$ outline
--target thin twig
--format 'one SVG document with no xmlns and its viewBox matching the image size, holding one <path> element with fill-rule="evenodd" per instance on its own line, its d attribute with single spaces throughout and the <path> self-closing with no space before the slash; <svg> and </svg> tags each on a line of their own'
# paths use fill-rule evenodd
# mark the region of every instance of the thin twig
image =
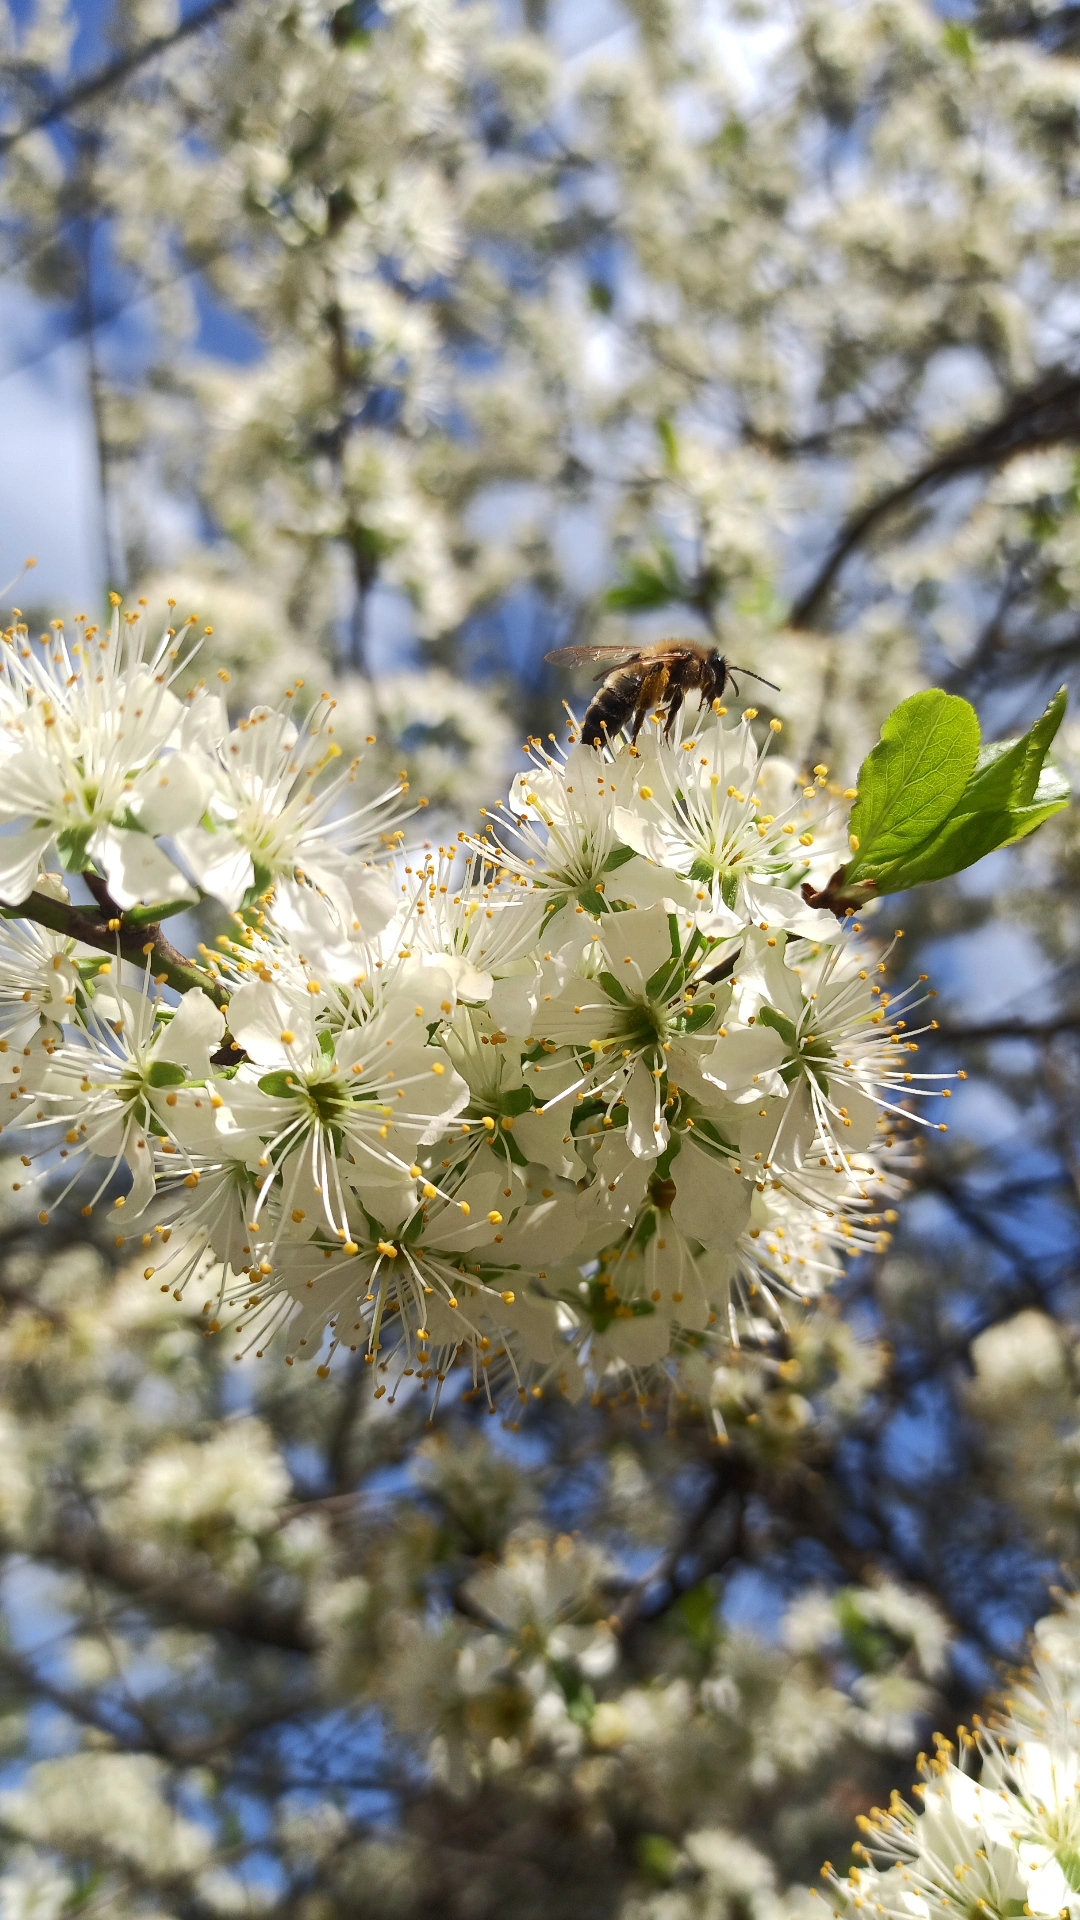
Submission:
<svg viewBox="0 0 1080 1920">
<path fill-rule="evenodd" d="M 850 517 L 816 574 L 790 610 L 789 623 L 792 627 L 810 626 L 815 622 L 837 577 L 850 556 L 888 515 L 926 491 L 964 473 L 1000 465 L 1019 451 L 1080 439 L 1080 375 L 1058 368 L 1015 396 L 995 419 L 958 439 L 904 480 L 878 496 Z"/>
<path fill-rule="evenodd" d="M 1015 1039 L 1043 1042 L 1059 1034 L 1080 1030 L 1080 1012 L 1068 1012 L 1035 1024 L 1007 1018 L 979 1023 L 959 1023 L 939 1022 L 935 1030 L 934 1038 L 953 1042 L 976 1042 L 999 1039 Z"/>
<path fill-rule="evenodd" d="M 204 9 L 182 21 L 172 32 L 151 38 L 140 46 L 101 67 L 44 106 L 19 126 L 0 135 L 0 154 L 5 153 L 30 134 L 63 118 L 80 106 L 121 84 L 149 62 L 212 23 L 237 4 L 237 0 L 211 0 Z"/>
</svg>

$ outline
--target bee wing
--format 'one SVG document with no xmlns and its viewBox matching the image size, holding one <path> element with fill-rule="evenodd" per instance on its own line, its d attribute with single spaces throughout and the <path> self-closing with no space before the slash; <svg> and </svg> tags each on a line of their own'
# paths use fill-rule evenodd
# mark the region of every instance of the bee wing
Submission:
<svg viewBox="0 0 1080 1920">
<path fill-rule="evenodd" d="M 544 657 L 546 663 L 567 666 L 572 666 L 601 661 L 612 667 L 637 657 L 639 649 L 631 646 L 584 645 L 567 647 L 547 653 Z"/>
</svg>

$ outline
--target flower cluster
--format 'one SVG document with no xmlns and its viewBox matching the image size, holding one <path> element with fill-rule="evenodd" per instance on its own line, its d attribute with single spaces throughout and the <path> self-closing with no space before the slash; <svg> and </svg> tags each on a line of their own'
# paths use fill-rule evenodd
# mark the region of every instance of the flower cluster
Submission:
<svg viewBox="0 0 1080 1920">
<path fill-rule="evenodd" d="M 330 700 L 300 720 L 263 707 L 230 728 L 221 692 L 198 682 L 181 701 L 169 683 L 186 666 L 174 632 L 148 646 L 142 617 L 116 611 L 107 637 L 87 628 L 70 644 L 59 624 L 36 644 L 19 622 L 3 638 L 0 898 L 27 917 L 4 922 L 0 996 L 13 1125 L 28 1144 L 28 1178 L 83 1195 L 89 1213 L 128 1169 L 131 1189 L 111 1199 L 148 1251 L 147 1276 L 178 1296 L 207 1276 L 209 1326 L 230 1326 L 260 1353 L 280 1333 L 288 1361 L 362 1351 L 392 1388 L 405 1376 L 435 1391 L 458 1362 L 487 1400 L 613 1383 L 639 1393 L 661 1364 L 708 1388 L 704 1365 L 716 1347 L 783 1322 L 783 1298 L 813 1299 L 851 1248 L 881 1245 L 895 1182 L 880 1160 L 918 1082 L 909 995 L 889 997 L 883 960 L 801 892 L 833 868 L 843 836 L 824 766 L 803 778 L 771 752 L 780 723 L 755 731 L 756 712 L 655 715 L 636 744 L 529 743 L 529 764 L 477 836 L 406 857 L 395 792 L 358 809 L 349 800 L 357 763 L 337 771 Z M 162 937 L 160 917 L 200 898 L 232 913 L 231 929 L 190 963 Z M 99 910 L 80 909 L 41 864 L 53 848 Z"/>
<path fill-rule="evenodd" d="M 1077 1844 L 1080 1834 L 1080 1613 L 1074 1596 L 1059 1613 L 1037 1623 L 1031 1667 L 1018 1678 L 988 1727 L 977 1719 L 974 1732 L 960 1728 L 958 1765 L 953 1744 L 936 1735 L 934 1757 L 921 1760 L 920 1810 L 895 1795 L 888 1810 L 877 1809 L 859 1822 L 867 1838 L 853 1849 L 867 1864 L 853 1866 L 845 1881 L 824 1870 L 845 1911 L 858 1909 L 916 1920 L 956 1920 L 965 1913 L 1020 1914 L 1066 1920 L 1080 1909 L 1077 1881 Z"/>
</svg>

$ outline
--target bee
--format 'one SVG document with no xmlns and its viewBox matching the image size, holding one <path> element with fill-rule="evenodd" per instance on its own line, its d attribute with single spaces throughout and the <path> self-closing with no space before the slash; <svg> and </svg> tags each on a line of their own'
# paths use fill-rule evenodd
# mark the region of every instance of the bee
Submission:
<svg viewBox="0 0 1080 1920">
<path fill-rule="evenodd" d="M 702 706 L 720 700 L 728 682 L 739 693 L 732 674 L 743 673 L 778 691 L 773 684 L 746 668 L 732 668 L 719 650 L 688 639 L 670 639 L 645 647 L 571 646 L 546 654 L 546 662 L 567 667 L 600 660 L 606 663 L 596 678 L 603 683 L 591 700 L 582 723 L 581 739 L 597 748 L 631 722 L 631 741 L 635 744 L 649 709 L 666 710 L 665 739 L 671 738 L 675 719 L 687 695 L 696 692 Z"/>
</svg>

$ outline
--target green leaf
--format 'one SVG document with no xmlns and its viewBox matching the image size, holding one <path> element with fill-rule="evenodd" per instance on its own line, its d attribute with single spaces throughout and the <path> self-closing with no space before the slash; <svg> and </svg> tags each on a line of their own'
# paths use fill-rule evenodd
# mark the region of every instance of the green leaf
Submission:
<svg viewBox="0 0 1080 1920">
<path fill-rule="evenodd" d="M 147 1084 L 154 1088 L 175 1087 L 183 1084 L 187 1077 L 186 1070 L 178 1064 L 165 1060 L 155 1060 L 150 1065 L 145 1076 Z"/>
<path fill-rule="evenodd" d="M 656 422 L 656 430 L 664 455 L 665 466 L 669 472 L 676 472 L 678 465 L 678 441 L 674 427 L 668 415 L 659 415 Z"/>
<path fill-rule="evenodd" d="M 705 1002 L 691 1007 L 683 1022 L 684 1031 L 693 1033 L 707 1027 L 713 1016 L 715 1010 L 712 1002 Z"/>
<path fill-rule="evenodd" d="M 969 27 L 958 22 L 949 22 L 943 30 L 942 37 L 943 45 L 948 53 L 969 65 L 973 65 L 975 58 L 975 45 L 972 33 Z"/>
<path fill-rule="evenodd" d="M 664 1835 L 656 1833 L 642 1833 L 637 1836 L 635 1847 L 638 1869 L 649 1878 L 666 1886 L 674 1877 L 680 1861 L 679 1849 L 671 1839 Z"/>
<path fill-rule="evenodd" d="M 1041 782 L 1051 770 L 1044 768 L 1045 757 L 1064 717 L 1067 701 L 1067 689 L 1062 687 L 1027 734 L 1015 740 L 984 745 L 979 753 L 975 771 L 966 788 L 963 798 L 963 811 L 975 811 L 1030 805 L 1035 799 Z M 1067 799 L 1069 790 L 1060 775 L 1056 775 L 1062 797 Z"/>
<path fill-rule="evenodd" d="M 604 595 L 604 604 L 611 610 L 636 611 L 658 608 L 686 598 L 686 589 L 672 551 L 664 542 L 655 541 L 649 555 L 629 557 L 625 565 L 622 579 Z"/>
<path fill-rule="evenodd" d="M 854 861 L 845 873 L 845 882 L 872 874 L 878 893 L 895 892 L 947 877 L 972 865 L 993 850 L 1016 843 L 1069 803 L 1070 786 L 1056 767 L 1043 763 L 1066 708 L 1066 691 L 1062 688 L 1028 733 L 1016 740 L 992 744 L 978 754 L 976 766 L 951 814 L 920 844 L 889 860 L 864 859 L 860 848 L 858 872 Z"/>
<path fill-rule="evenodd" d="M 849 824 L 853 857 L 844 877 L 850 883 L 873 873 L 926 842 L 955 809 L 975 768 L 980 744 L 980 730 L 975 712 L 966 701 L 935 688 L 906 699 L 886 718 L 879 741 L 859 770 L 857 799 Z"/>
<path fill-rule="evenodd" d="M 681 1595 L 673 1611 L 677 1623 L 700 1651 L 708 1653 L 719 1637 L 716 1618 L 717 1606 L 717 1593 L 710 1584 L 703 1582 Z"/>
</svg>

